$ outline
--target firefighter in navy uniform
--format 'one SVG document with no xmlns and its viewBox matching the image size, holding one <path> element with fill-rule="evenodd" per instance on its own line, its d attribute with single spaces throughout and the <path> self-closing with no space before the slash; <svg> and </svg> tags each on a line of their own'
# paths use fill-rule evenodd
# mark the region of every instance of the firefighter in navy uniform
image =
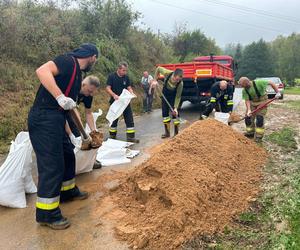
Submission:
<svg viewBox="0 0 300 250">
<path fill-rule="evenodd" d="M 232 112 L 233 104 L 233 100 L 234 86 L 230 84 L 227 81 L 223 80 L 213 84 L 210 91 L 211 96 L 208 104 L 206 107 L 206 109 L 203 114 L 207 118 L 213 110 L 214 109 L 221 112 L 226 113 L 230 113 Z"/>
<path fill-rule="evenodd" d="M 107 81 L 107 85 L 106 90 L 110 97 L 109 103 L 112 104 L 116 100 L 118 100 L 124 88 L 133 94 L 133 90 L 128 76 L 127 77 L 128 64 L 125 62 L 119 62 L 118 68 L 116 72 L 109 75 Z M 124 111 L 123 114 L 126 126 L 126 134 L 128 142 L 139 143 L 139 139 L 135 138 L 135 132 L 133 115 L 130 103 Z M 110 138 L 115 139 L 117 134 L 118 118 L 112 124 L 109 129 Z"/>
<path fill-rule="evenodd" d="M 75 156 L 73 150 L 73 146 L 65 130 L 67 111 L 76 107 L 75 101 L 80 91 L 82 79 L 81 71 L 89 71 L 95 63 L 98 56 L 98 49 L 92 44 L 82 44 L 79 48 L 70 53 L 56 57 L 55 59 L 44 64 L 35 71 L 41 83 L 33 105 L 29 113 L 28 120 L 28 125 L 31 142 L 37 158 L 38 176 L 38 188 L 36 206 L 36 221 L 42 225 L 48 226 L 54 229 L 64 229 L 70 226 L 69 220 L 63 217 L 58 203 L 76 199 L 84 199 L 88 197 L 88 193 L 80 191 L 75 184 Z"/>
<path fill-rule="evenodd" d="M 178 135 L 180 122 L 178 108 L 180 104 L 183 87 L 183 80 L 182 82 L 183 74 L 183 69 L 175 69 L 175 71 L 169 70 L 165 68 L 159 66 L 156 70 L 154 77 L 154 79 L 151 84 L 154 85 L 158 85 L 157 80 L 160 74 L 164 76 L 164 83 L 162 92 L 165 97 L 173 109 L 172 117 L 174 125 L 174 136 Z M 165 132 L 161 137 L 163 139 L 170 137 L 170 125 L 171 121 L 170 112 L 171 111 L 166 101 L 162 97 L 162 113 L 163 121 Z"/>
<path fill-rule="evenodd" d="M 96 130 L 95 123 L 92 111 L 93 96 L 95 95 L 97 91 L 100 87 L 100 82 L 98 77 L 90 75 L 85 78 L 82 82 L 81 89 L 76 102 L 78 106 L 81 103 L 83 103 L 85 108 L 85 115 L 86 121 L 89 127 L 92 132 L 92 135 L 98 133 Z M 81 135 L 72 118 L 69 114 L 67 117 L 67 122 L 66 131 L 70 138 L 71 142 L 75 145 L 75 138 L 81 136 Z M 102 166 L 100 162 L 96 160 L 93 166 L 93 169 L 100 169 Z M 82 148 L 86 150 L 90 149 L 90 142 L 86 145 L 82 144 Z M 96 148 L 100 146 L 99 142 L 96 146 L 95 141 L 92 142 L 92 148 Z M 79 119 L 81 120 L 79 112 L 76 110 Z M 83 148 L 84 146 L 87 148 Z M 93 139 L 93 135 L 92 138 Z"/>
</svg>

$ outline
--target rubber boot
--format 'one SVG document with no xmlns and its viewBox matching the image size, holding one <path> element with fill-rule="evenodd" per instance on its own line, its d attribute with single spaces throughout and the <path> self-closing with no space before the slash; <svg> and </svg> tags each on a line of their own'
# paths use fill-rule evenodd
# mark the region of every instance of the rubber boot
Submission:
<svg viewBox="0 0 300 250">
<path fill-rule="evenodd" d="M 57 221 L 51 222 L 40 222 L 38 223 L 42 226 L 46 226 L 52 228 L 50 229 L 58 230 L 62 230 L 66 229 L 71 225 L 69 221 L 67 220 L 69 219 L 63 218 Z"/>
<path fill-rule="evenodd" d="M 262 141 L 264 134 L 264 128 L 258 127 L 256 127 L 255 132 L 255 142 L 260 143 L 262 143 Z"/>
<path fill-rule="evenodd" d="M 163 139 L 171 137 L 170 136 L 170 122 L 166 123 L 164 123 L 165 133 L 160 137 Z"/>
<path fill-rule="evenodd" d="M 254 138 L 255 133 L 254 128 L 250 127 L 247 126 L 246 129 L 246 133 L 245 131 L 244 136 L 246 136 L 248 138 Z"/>
<path fill-rule="evenodd" d="M 174 136 L 176 136 L 178 134 L 179 130 L 179 125 L 174 124 Z"/>
<path fill-rule="evenodd" d="M 138 143 L 139 143 L 139 139 L 135 138 L 135 133 L 127 133 L 127 142 Z"/>
<path fill-rule="evenodd" d="M 116 139 L 117 132 L 113 132 L 109 131 L 109 138 L 114 139 Z"/>
</svg>

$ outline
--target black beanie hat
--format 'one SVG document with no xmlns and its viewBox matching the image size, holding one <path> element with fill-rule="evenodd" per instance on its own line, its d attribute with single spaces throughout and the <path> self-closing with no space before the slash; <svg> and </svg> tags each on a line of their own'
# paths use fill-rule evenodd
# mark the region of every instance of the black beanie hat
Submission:
<svg viewBox="0 0 300 250">
<path fill-rule="evenodd" d="M 98 59 L 99 53 L 97 48 L 94 44 L 90 43 L 85 43 L 81 45 L 80 46 L 80 47 L 76 49 L 69 53 L 68 54 L 77 58 L 84 58 L 89 57 L 95 55 Z"/>
</svg>

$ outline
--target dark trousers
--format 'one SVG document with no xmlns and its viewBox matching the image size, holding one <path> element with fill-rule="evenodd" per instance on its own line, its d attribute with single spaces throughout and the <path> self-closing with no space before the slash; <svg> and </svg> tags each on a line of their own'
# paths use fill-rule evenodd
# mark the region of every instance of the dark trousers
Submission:
<svg viewBox="0 0 300 250">
<path fill-rule="evenodd" d="M 149 93 L 149 87 L 147 88 L 148 87 L 143 87 L 144 91 L 143 100 L 143 109 L 145 112 L 150 111 L 152 110 L 153 96 L 154 93 L 153 90 L 152 88 L 151 93 Z"/>
<path fill-rule="evenodd" d="M 46 109 L 32 108 L 29 113 L 28 120 L 28 125 L 31 142 L 37 158 L 38 176 L 38 188 L 36 208 L 36 220 L 39 222 L 51 222 L 56 221 L 62 218 L 61 212 L 59 207 L 60 197 L 61 193 L 65 198 L 69 196 L 75 188 L 75 162 L 74 147 L 71 143 L 70 140 L 65 131 L 66 115 L 64 111 Z"/>
<path fill-rule="evenodd" d="M 164 99 L 165 98 L 161 97 L 162 99 L 162 112 L 163 122 L 166 123 L 170 122 L 171 121 L 170 112 L 171 112 L 170 108 L 167 103 Z M 173 91 L 173 92 L 163 89 L 163 93 L 167 100 L 173 109 L 174 106 L 176 94 L 176 91 Z M 172 113 L 172 118 L 174 119 L 176 118 Z M 179 113 L 178 116 L 179 118 Z"/>
<path fill-rule="evenodd" d="M 123 115 L 127 129 L 130 128 L 134 128 L 134 123 L 132 110 L 130 104 L 126 107 L 126 108 L 123 113 Z M 118 120 L 120 119 L 117 119 L 112 123 L 111 128 L 116 129 L 117 129 L 118 124 Z"/>
<path fill-rule="evenodd" d="M 216 109 L 217 112 L 221 112 L 226 113 L 230 112 L 232 110 L 228 107 L 227 102 L 227 100 L 223 99 L 219 99 L 221 100 L 218 100 L 214 103 L 209 103 L 206 108 L 203 114 L 203 115 L 207 116 L 211 115 L 209 114 L 214 110 L 212 109 Z"/>
</svg>

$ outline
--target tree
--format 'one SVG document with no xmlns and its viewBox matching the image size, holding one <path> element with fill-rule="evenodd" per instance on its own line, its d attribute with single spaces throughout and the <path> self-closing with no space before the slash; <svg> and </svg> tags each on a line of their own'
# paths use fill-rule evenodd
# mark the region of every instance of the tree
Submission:
<svg viewBox="0 0 300 250">
<path fill-rule="evenodd" d="M 239 67 L 239 76 L 246 76 L 252 79 L 258 77 L 265 77 L 274 75 L 274 59 L 271 53 L 271 50 L 267 43 L 263 40 L 261 38 L 258 42 L 254 42 L 247 46 L 245 48 L 243 52 Z"/>
</svg>

